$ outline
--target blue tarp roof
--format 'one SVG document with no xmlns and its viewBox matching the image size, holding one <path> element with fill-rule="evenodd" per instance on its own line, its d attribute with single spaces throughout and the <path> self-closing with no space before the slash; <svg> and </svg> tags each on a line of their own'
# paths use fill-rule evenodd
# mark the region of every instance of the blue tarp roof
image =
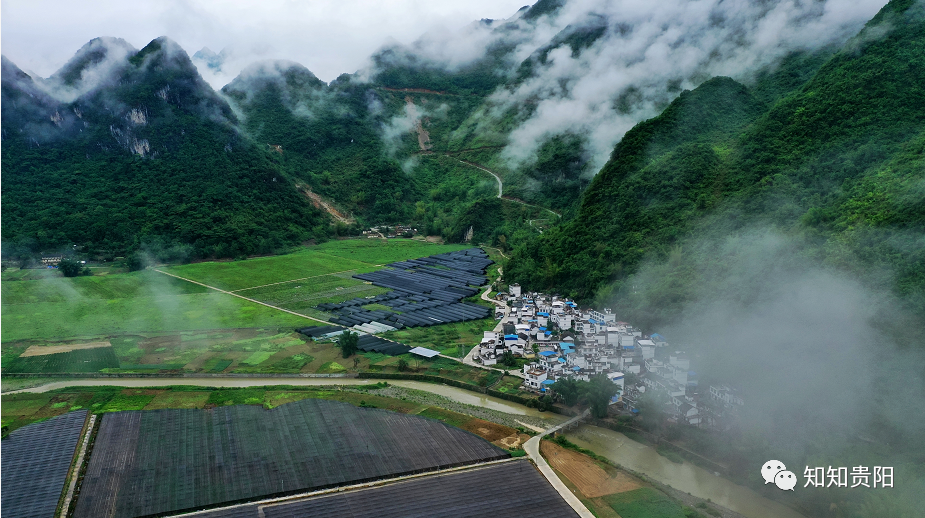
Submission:
<svg viewBox="0 0 925 518">
<path fill-rule="evenodd" d="M 541 383 L 544 385 L 551 385 L 555 383 L 555 381 L 551 380 L 545 380 Z"/>
<path fill-rule="evenodd" d="M 511 335 L 505 335 L 505 339 L 518 339 L 518 336 L 515 334 Z"/>
<path fill-rule="evenodd" d="M 659 334 L 655 333 L 654 332 L 651 336 L 652 339 L 655 339 L 664 340 L 664 337 Z"/>
<path fill-rule="evenodd" d="M 539 327 L 539 330 L 545 331 L 548 328 L 544 327 Z"/>
<path fill-rule="evenodd" d="M 551 335 L 551 331 L 546 331 L 545 330 L 544 335 L 549 336 Z"/>
<path fill-rule="evenodd" d="M 567 362 L 566 361 L 565 359 L 560 357 L 559 359 L 558 357 L 558 361 L 563 364 Z"/>
<path fill-rule="evenodd" d="M 577 366 L 576 366 L 571 370 L 575 371 L 579 371 L 581 368 Z"/>
<path fill-rule="evenodd" d="M 547 357 L 550 356 L 557 354 L 553 351 L 543 351 L 539 353 L 539 355 Z"/>
<path fill-rule="evenodd" d="M 549 313 L 547 312 L 538 312 L 537 315 L 549 317 Z"/>
</svg>

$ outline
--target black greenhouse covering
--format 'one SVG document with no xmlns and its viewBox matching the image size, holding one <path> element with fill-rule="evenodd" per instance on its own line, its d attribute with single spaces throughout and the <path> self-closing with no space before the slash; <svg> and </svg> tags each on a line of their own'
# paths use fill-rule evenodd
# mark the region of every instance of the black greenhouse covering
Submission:
<svg viewBox="0 0 925 518">
<path fill-rule="evenodd" d="M 353 276 L 392 291 L 370 299 L 356 298 L 340 303 L 327 303 L 316 306 L 322 310 L 336 313 L 329 321 L 336 324 L 350 327 L 372 322 L 377 322 L 398 328 L 424 326 L 484 318 L 491 316 L 491 310 L 485 307 L 461 302 L 463 298 L 475 295 L 479 292 L 478 288 L 486 284 L 485 270 L 492 262 L 481 248 L 473 248 L 465 250 L 392 263 L 385 269 Z M 387 305 L 392 310 L 368 310 L 361 307 L 371 304 Z"/>
<path fill-rule="evenodd" d="M 78 518 L 133 517 L 197 509 L 356 483 L 509 457 L 509 453 L 468 432 L 426 418 L 378 409 L 362 408 L 335 401 L 308 399 L 267 410 L 259 406 L 238 405 L 204 410 L 163 410 L 108 413 L 104 415 L 73 515 Z"/>
<path fill-rule="evenodd" d="M 367 489 L 361 489 L 278 504 L 244 506 L 232 509 L 222 509 L 200 515 L 196 518 L 289 518 L 320 517 L 359 518 L 403 518 L 411 516 L 434 518 L 525 518 L 565 518 L 578 516 L 528 460 L 520 460 L 458 472 L 428 476 Z"/>
<path fill-rule="evenodd" d="M 52 518 L 55 514 L 87 415 L 87 410 L 79 410 L 51 418 L 47 421 L 31 424 L 12 432 L 2 442 L 2 468 L 2 485 L 0 489 L 0 504 L 4 517 L 33 517 Z"/>
</svg>

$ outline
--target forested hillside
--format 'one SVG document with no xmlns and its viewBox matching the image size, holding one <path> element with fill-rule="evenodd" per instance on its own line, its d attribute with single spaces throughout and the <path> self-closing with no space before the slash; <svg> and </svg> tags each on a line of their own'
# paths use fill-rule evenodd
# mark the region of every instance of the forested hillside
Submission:
<svg viewBox="0 0 925 518">
<path fill-rule="evenodd" d="M 813 59 L 797 59 L 790 64 L 797 68 L 768 76 L 750 89 L 727 78 L 715 78 L 676 99 L 663 113 L 632 128 L 615 148 L 612 157 L 584 193 L 576 219 L 518 248 L 505 272 L 528 287 L 553 289 L 589 300 L 596 297 L 654 325 L 674 318 L 696 289 L 704 289 L 698 270 L 706 262 L 724 260 L 696 243 L 721 236 L 731 236 L 759 227 L 773 229 L 797 243 L 797 254 L 852 272 L 874 284 L 890 288 L 920 311 L 925 311 L 925 190 L 925 18 L 921 2 L 893 1 L 792 93 L 777 100 L 773 90 L 802 75 L 798 70 L 813 66 Z M 657 281 L 650 282 L 645 296 L 632 295 L 638 288 L 634 273 L 643 261 L 665 264 Z"/>
<path fill-rule="evenodd" d="M 97 39 L 87 44 L 58 74 L 40 84 L 4 59 L 3 77 L 3 235 L 5 252 L 28 254 L 73 245 L 92 256 L 113 257 L 145 247 L 155 250 L 167 261 L 199 256 L 225 257 L 270 252 L 329 232 L 325 219 L 292 186 L 267 153 L 241 134 L 231 107 L 202 80 L 186 53 L 167 38 L 158 38 L 138 52 L 114 41 Z"/>
</svg>

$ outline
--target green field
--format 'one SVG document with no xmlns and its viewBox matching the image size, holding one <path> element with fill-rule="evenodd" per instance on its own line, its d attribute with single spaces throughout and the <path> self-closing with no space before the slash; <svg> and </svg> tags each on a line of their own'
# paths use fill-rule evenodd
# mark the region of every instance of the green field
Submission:
<svg viewBox="0 0 925 518">
<path fill-rule="evenodd" d="M 22 304 L 8 304 L 4 293 L 2 312 L 2 339 L 4 343 L 17 340 L 85 337 L 136 332 L 155 332 L 243 327 L 288 327 L 317 325 L 317 322 L 216 292 L 205 293 L 105 299 L 76 298 L 69 301 Z M 14 282 L 3 283 L 3 292 Z M 24 283 L 40 283 L 45 281 L 18 281 Z"/>
<path fill-rule="evenodd" d="M 231 291 L 252 288 L 273 283 L 312 278 L 337 272 L 370 271 L 379 265 L 401 260 L 415 258 L 467 248 L 463 245 L 439 245 L 407 239 L 394 239 L 386 241 L 379 239 L 355 239 L 349 240 L 332 241 L 319 245 L 308 247 L 294 253 L 278 256 L 254 258 L 243 261 L 208 262 L 168 267 L 164 271 L 222 289 Z"/>
<path fill-rule="evenodd" d="M 412 347 L 423 347 L 436 350 L 446 355 L 456 357 L 465 356 L 476 345 L 481 341 L 484 331 L 491 331 L 498 322 L 492 318 L 483 319 L 425 327 L 407 328 L 395 331 L 390 331 L 381 335 L 386 338 L 403 343 Z"/>
<path fill-rule="evenodd" d="M 654 488 L 648 487 L 633 490 L 603 497 L 607 504 L 623 518 L 685 518 L 692 515 L 685 513 L 685 509 L 680 503 Z"/>
<path fill-rule="evenodd" d="M 5 346 L 16 340 L 88 337 L 130 333 L 151 333 L 226 328 L 311 326 L 317 322 L 260 305 L 150 270 L 130 273 L 110 273 L 87 277 L 65 278 L 56 270 L 14 270 L 2 273 L 2 340 Z M 464 245 L 441 245 L 406 239 L 353 239 L 327 242 L 284 255 L 225 262 L 210 262 L 164 267 L 164 271 L 226 290 L 241 290 L 243 296 L 323 320 L 329 315 L 312 308 L 317 304 L 377 295 L 387 290 L 351 278 L 354 273 L 373 271 L 380 264 L 462 249 Z"/>
</svg>

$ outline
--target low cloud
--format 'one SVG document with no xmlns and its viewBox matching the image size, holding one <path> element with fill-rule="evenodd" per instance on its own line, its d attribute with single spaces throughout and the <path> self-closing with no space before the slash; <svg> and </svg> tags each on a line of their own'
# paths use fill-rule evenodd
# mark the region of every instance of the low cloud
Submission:
<svg viewBox="0 0 925 518">
<path fill-rule="evenodd" d="M 751 227 L 718 237 L 689 241 L 675 251 L 676 258 L 646 264 L 628 282 L 642 312 L 656 310 L 663 301 L 658 293 L 674 280 L 683 279 L 689 289 L 686 300 L 655 330 L 665 335 L 674 349 L 685 349 L 693 356 L 691 367 L 705 383 L 726 383 L 742 391 L 746 404 L 742 421 L 749 430 L 761 432 L 775 445 L 788 444 L 789 451 L 803 463 L 825 437 L 869 441 L 910 440 L 925 433 L 925 353 L 920 333 L 907 327 L 914 321 L 893 295 L 832 269 L 821 267 L 801 240 L 768 228 Z M 883 429 L 898 433 L 888 438 L 876 434 Z M 701 382 L 700 392 L 705 398 L 709 387 Z M 673 297 L 684 293 L 673 288 Z"/>
<path fill-rule="evenodd" d="M 600 169 L 623 134 L 639 121 L 655 116 L 683 89 L 691 89 L 712 76 L 725 75 L 747 82 L 752 74 L 796 50 L 820 48 L 828 44 L 844 42 L 864 25 L 883 5 L 883 0 L 804 2 L 788 0 L 755 3 L 744 0 L 670 0 L 665 2 L 573 0 L 554 18 L 541 18 L 539 25 L 566 31 L 563 35 L 582 27 L 605 27 L 601 36 L 586 48 L 575 50 L 564 44 L 548 52 L 545 63 L 535 62 L 532 76 L 515 86 L 497 91 L 492 97 L 495 117 L 517 109 L 523 122 L 511 133 L 505 155 L 513 165 L 529 160 L 546 138 L 565 132 L 588 135 L 587 145 L 595 163 L 594 171 Z M 525 43 L 518 50 L 529 50 Z"/>
</svg>

